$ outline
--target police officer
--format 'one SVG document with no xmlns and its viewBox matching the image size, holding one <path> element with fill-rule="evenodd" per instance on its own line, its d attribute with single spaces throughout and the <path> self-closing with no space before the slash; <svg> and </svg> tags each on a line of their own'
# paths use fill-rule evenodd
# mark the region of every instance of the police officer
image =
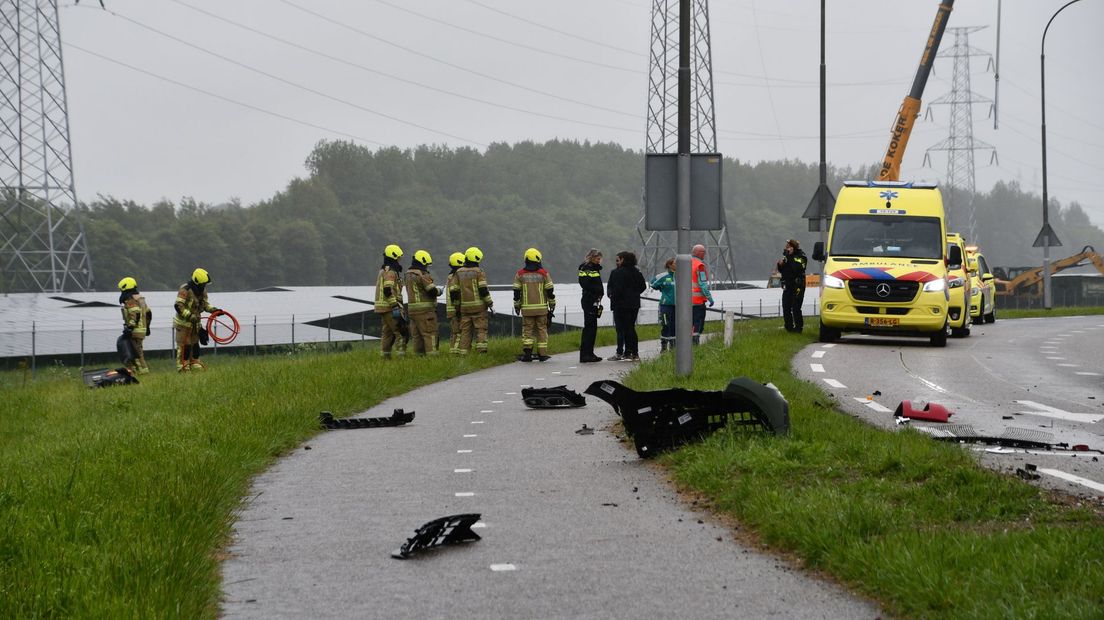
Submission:
<svg viewBox="0 0 1104 620">
<path fill-rule="evenodd" d="M 522 339 L 523 351 L 517 360 L 529 363 L 535 359 L 542 362 L 550 359 L 548 353 L 548 324 L 550 316 L 555 310 L 554 286 L 551 277 L 542 265 L 542 254 L 535 248 L 528 248 L 524 255 L 524 265 L 515 275 L 513 285 L 514 313 L 522 315 Z M 537 357 L 533 356 L 534 343 L 536 345 Z"/>
<path fill-rule="evenodd" d="M 446 280 L 445 288 L 446 294 L 446 316 L 450 324 L 450 354 L 460 354 L 459 344 L 461 334 L 459 304 L 454 304 L 452 295 L 448 293 L 456 282 L 456 271 L 465 265 L 465 255 L 461 252 L 455 252 L 449 257 L 450 273 Z"/>
<path fill-rule="evenodd" d="M 450 286 L 449 294 L 452 298 L 454 305 L 459 305 L 461 335 L 458 350 L 459 355 L 469 355 L 474 337 L 474 349 L 479 353 L 487 353 L 488 313 L 493 311 L 493 301 L 490 295 L 485 272 L 480 266 L 483 256 L 482 250 L 474 246 L 466 249 L 464 266 L 456 271 L 454 284 Z"/>
<path fill-rule="evenodd" d="M 136 280 L 132 277 L 124 277 L 119 281 L 118 286 L 121 292 L 119 300 L 124 322 L 124 328 L 123 332 L 129 339 L 133 345 L 135 356 L 129 367 L 132 373 L 143 374 L 149 374 L 149 368 L 144 356 L 144 340 L 148 333 L 148 329 L 152 314 L 143 296 L 139 293 Z"/>
<path fill-rule="evenodd" d="M 181 372 L 199 370 L 205 370 L 205 366 L 199 361 L 200 320 L 202 312 L 215 312 L 220 310 L 209 303 L 205 286 L 211 281 L 208 272 L 202 268 L 195 268 L 189 281 L 180 286 L 174 305 L 175 313 L 173 321 L 175 334 L 176 352 L 176 369 Z"/>
<path fill-rule="evenodd" d="M 590 249 L 586 255 L 584 262 L 578 269 L 578 279 L 582 292 L 581 304 L 584 317 L 584 325 L 581 332 L 580 351 L 580 363 L 599 362 L 603 359 L 594 353 L 594 347 L 597 331 L 597 323 L 602 311 L 602 299 L 604 295 L 604 289 L 601 276 L 603 253 L 597 249 Z"/>
<path fill-rule="evenodd" d="M 782 297 L 782 306 L 785 328 L 789 332 L 800 333 L 803 328 L 802 306 L 805 290 L 806 270 L 808 259 L 804 252 L 800 249 L 798 240 L 789 239 L 784 247 L 783 256 L 777 263 L 783 290 Z"/>
<path fill-rule="evenodd" d="M 402 335 L 406 319 L 403 315 L 403 303 L 401 275 L 402 267 L 398 261 L 403 254 L 402 250 L 397 244 L 389 244 L 384 251 L 384 261 L 378 273 L 375 292 L 375 310 L 381 321 L 380 351 L 383 358 L 390 359 L 397 342 L 397 355 L 405 354 L 405 339 Z"/>
<path fill-rule="evenodd" d="M 428 270 L 433 260 L 426 250 L 418 250 L 414 254 L 405 278 L 405 285 L 407 296 L 407 306 L 410 329 L 410 336 L 413 342 L 414 353 L 420 356 L 437 354 L 437 327 L 436 298 L 440 294 Z"/>
</svg>

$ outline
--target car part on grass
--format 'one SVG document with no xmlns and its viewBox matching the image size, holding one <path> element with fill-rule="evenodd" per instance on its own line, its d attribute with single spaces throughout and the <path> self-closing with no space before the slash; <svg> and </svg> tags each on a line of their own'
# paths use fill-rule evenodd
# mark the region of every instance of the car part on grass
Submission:
<svg viewBox="0 0 1104 620">
<path fill-rule="evenodd" d="M 535 387 L 523 388 L 522 393 L 523 401 L 527 407 L 537 409 L 570 408 L 582 407 L 586 405 L 586 398 L 573 390 L 569 390 L 564 384 L 560 386 L 539 388 Z"/>
<path fill-rule="evenodd" d="M 342 429 L 353 429 L 400 426 L 411 422 L 415 416 L 415 412 L 406 412 L 400 408 L 396 408 L 391 417 L 357 418 L 335 418 L 331 412 L 327 411 L 320 412 L 319 417 L 320 424 L 324 427 L 331 430 Z"/>
<path fill-rule="evenodd" d="M 623 420 L 626 430 L 633 438 L 639 456 L 646 458 L 664 450 L 676 447 L 724 427 L 753 432 L 768 432 L 777 435 L 787 435 L 790 427 L 787 401 L 773 384 L 763 384 L 746 377 L 732 379 L 724 391 L 698 391 L 678 388 L 645 392 L 637 392 L 615 381 L 608 380 L 594 382 L 584 391 L 611 404 Z"/>
<path fill-rule="evenodd" d="M 934 403 L 926 403 L 922 409 L 918 409 L 913 406 L 912 402 L 908 400 L 903 400 L 898 406 L 894 412 L 894 417 L 945 423 L 954 412 L 947 410 L 944 406 Z"/>
<path fill-rule="evenodd" d="M 138 379 L 131 374 L 126 368 L 121 367 L 114 369 L 99 369 L 86 371 L 82 372 L 82 377 L 85 384 L 91 388 L 116 386 L 118 385 L 139 384 Z"/>
<path fill-rule="evenodd" d="M 443 517 L 429 522 L 417 529 L 414 536 L 410 538 L 397 550 L 391 554 L 394 559 L 406 559 L 416 552 L 428 548 L 441 545 L 452 545 L 481 540 L 480 536 L 472 531 L 472 526 L 481 518 L 481 514 L 460 514 Z"/>
</svg>

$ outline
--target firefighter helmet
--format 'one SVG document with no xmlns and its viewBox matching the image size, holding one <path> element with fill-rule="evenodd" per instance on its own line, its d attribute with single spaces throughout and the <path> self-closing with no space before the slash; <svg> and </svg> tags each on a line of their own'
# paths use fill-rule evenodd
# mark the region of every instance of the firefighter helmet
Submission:
<svg viewBox="0 0 1104 620">
<path fill-rule="evenodd" d="M 466 261 L 474 263 L 480 263 L 483 258 L 483 252 L 477 247 L 473 246 L 468 248 L 465 252 L 465 257 Z"/>
<path fill-rule="evenodd" d="M 455 252 L 450 255 L 449 262 L 450 266 L 455 267 L 463 267 L 465 260 L 465 254 L 461 252 Z"/>
<path fill-rule="evenodd" d="M 198 286 L 204 285 L 210 282 L 210 278 L 208 272 L 202 268 L 197 268 L 193 271 L 191 279 L 192 283 Z"/>
<path fill-rule="evenodd" d="M 431 256 L 427 251 L 423 250 L 419 250 L 414 253 L 413 257 L 413 261 L 421 264 L 427 267 L 432 264 L 432 260 Z"/>
<path fill-rule="evenodd" d="M 384 254 L 385 257 L 397 260 L 403 255 L 403 251 L 397 244 L 391 244 L 385 247 Z"/>
<path fill-rule="evenodd" d="M 542 256 L 539 250 L 535 248 L 530 248 L 525 251 L 524 257 L 526 261 L 528 261 L 536 263 L 540 263 L 542 260 Z"/>
<path fill-rule="evenodd" d="M 131 290 L 137 289 L 137 284 L 136 280 L 132 277 L 127 276 L 121 279 L 118 284 L 118 288 L 123 292 Z"/>
</svg>

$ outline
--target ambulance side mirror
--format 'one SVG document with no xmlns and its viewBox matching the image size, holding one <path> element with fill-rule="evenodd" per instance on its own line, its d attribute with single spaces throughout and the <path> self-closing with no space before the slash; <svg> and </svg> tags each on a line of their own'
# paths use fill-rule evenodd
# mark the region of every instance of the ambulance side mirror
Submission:
<svg viewBox="0 0 1104 620">
<path fill-rule="evenodd" d="M 958 269 L 962 264 L 963 260 L 961 248 L 957 245 L 951 245 L 949 249 L 947 261 L 948 268 Z"/>
<path fill-rule="evenodd" d="M 814 260 L 822 262 L 826 260 L 826 257 L 824 249 L 824 242 L 820 241 L 816 241 L 814 245 L 812 257 Z"/>
</svg>

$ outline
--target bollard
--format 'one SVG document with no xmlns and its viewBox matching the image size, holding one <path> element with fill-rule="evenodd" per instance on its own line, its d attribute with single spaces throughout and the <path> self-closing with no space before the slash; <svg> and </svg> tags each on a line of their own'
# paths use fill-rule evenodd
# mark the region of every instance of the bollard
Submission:
<svg viewBox="0 0 1104 620">
<path fill-rule="evenodd" d="M 293 313 L 291 316 L 291 343 L 293 352 L 294 352 L 295 342 L 295 316 Z"/>
<path fill-rule="evenodd" d="M 724 312 L 724 346 L 729 347 L 733 344 L 734 328 L 734 313 L 730 310 Z"/>
<path fill-rule="evenodd" d="M 85 331 L 85 325 L 83 320 L 81 321 L 80 344 L 80 367 L 83 371 L 85 364 L 85 359 L 84 355 L 85 351 L 84 347 Z"/>
<path fill-rule="evenodd" d="M 253 353 L 256 357 L 257 353 L 257 317 L 255 314 L 253 324 Z"/>
</svg>

